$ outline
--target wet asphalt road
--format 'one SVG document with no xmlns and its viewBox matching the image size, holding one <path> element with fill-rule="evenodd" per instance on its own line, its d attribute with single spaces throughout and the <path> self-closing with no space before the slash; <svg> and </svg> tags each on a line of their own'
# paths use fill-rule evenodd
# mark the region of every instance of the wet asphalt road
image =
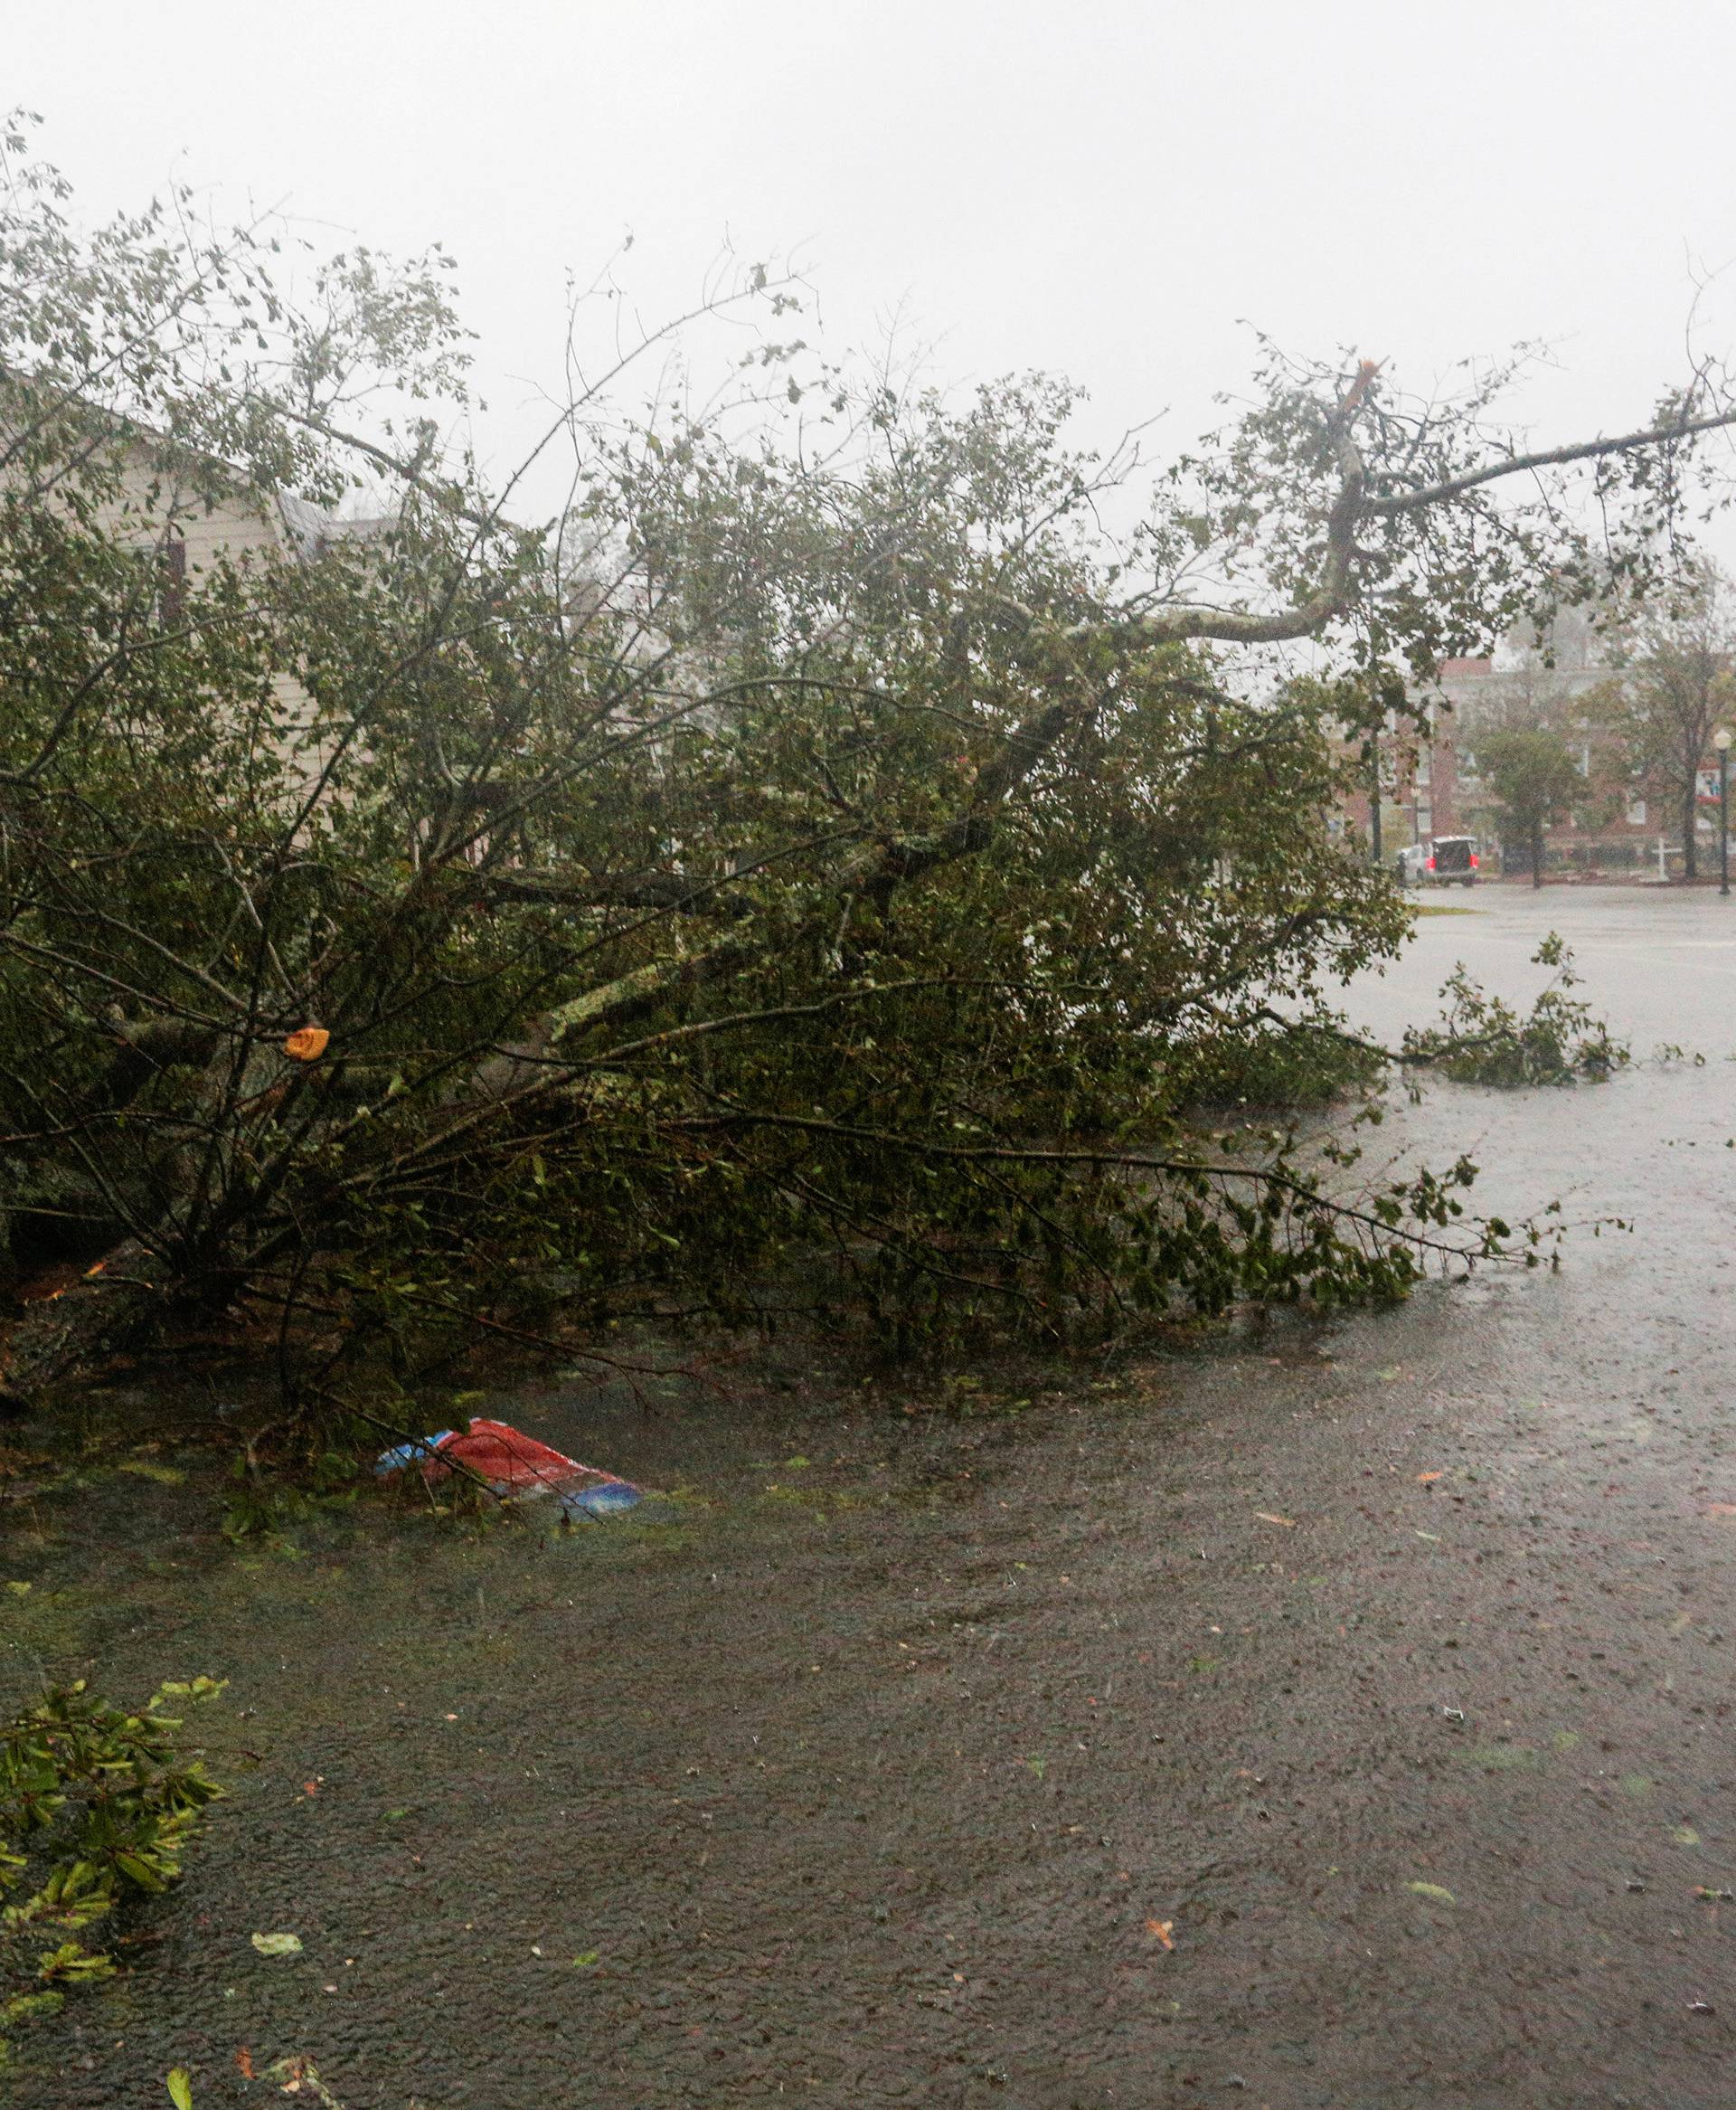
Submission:
<svg viewBox="0 0 1736 2110">
<path fill-rule="evenodd" d="M 199 2105 L 280 2099 L 241 2067 L 307 2052 L 344 2105 L 926 2105 L 1039 2110 L 1246 2103 L 1282 2110 L 1711 2110 L 1736 2094 L 1736 903 L 1620 890 L 1481 891 L 1469 915 L 1428 917 L 1402 969 L 1354 999 L 1382 1031 L 1421 1015 L 1456 958 L 1514 998 L 1539 986 L 1526 956 L 1545 927 L 1569 937 L 1595 1001 L 1644 1058 L 1666 1041 L 1708 1059 L 1641 1064 L 1606 1086 L 1514 1095 L 1444 1086 L 1381 1131 L 1384 1147 L 1478 1157 L 1487 1206 L 1632 1222 L 1571 1239 L 1562 1273 L 1492 1273 L 1390 1312 L 1272 1329 L 1217 1348 L 1028 1379 L 832 1393 L 798 1377 L 646 1416 L 571 1393 L 497 1403 L 556 1443 L 689 1495 L 668 1525 L 599 1529 L 574 1541 L 310 1526 L 293 1557 L 207 1545 L 192 1493 L 138 1480 L 128 1543 L 99 1552 L 75 1511 L 48 1501 L 7 1558 L 37 1589 L 12 1601 L 11 1662 L 91 1663 L 108 1679 L 226 1670 L 250 1760 L 134 1972 L 22 2048 L 13 2099 L 54 2110 L 156 2103 L 169 2065 L 191 2066 Z M 297 1931 L 300 1958 L 259 1958 L 250 1931 Z"/>
</svg>

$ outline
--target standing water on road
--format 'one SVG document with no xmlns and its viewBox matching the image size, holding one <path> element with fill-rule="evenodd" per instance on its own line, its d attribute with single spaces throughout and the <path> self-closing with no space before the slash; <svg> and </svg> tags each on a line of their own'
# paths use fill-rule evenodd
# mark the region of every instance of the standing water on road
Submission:
<svg viewBox="0 0 1736 2110">
<path fill-rule="evenodd" d="M 1274 1327 L 1205 1349 L 1026 1377 L 852 1387 L 798 1364 L 656 1405 L 563 1388 L 491 1396 L 486 1407 L 674 1498 L 654 1523 L 551 1533 L 323 1510 L 231 1547 L 170 1447 L 19 1506 L 5 1545 L 8 1680 L 82 1672 L 127 1692 L 166 1676 L 228 1676 L 230 1794 L 125 1977 L 17 2044 L 10 2099 L 36 2110 L 149 2103 L 182 2065 L 200 2107 L 262 2099 L 246 2074 L 301 2054 L 344 2105 L 993 2105 L 1047 2110 L 1236 2099 L 1287 2110 L 1726 2105 L 1736 2001 L 1736 1766 L 1730 1746 L 1736 1604 L 1736 912 L 1711 894 L 1486 889 L 1467 913 L 1426 916 L 1402 965 L 1351 993 L 1356 1019 L 1394 1040 L 1461 960 L 1492 992 L 1527 1003 L 1544 978 L 1529 956 L 1555 928 L 1636 1064 L 1605 1084 L 1508 1093 L 1440 1083 L 1373 1133 L 1375 1146 L 1478 1160 L 1477 1205 L 1518 1218 L 1558 1198 L 1574 1221 L 1561 1266 L 1425 1287 L 1402 1310 Z M 250 1936 L 282 1930 L 299 1949 L 262 1954 Z"/>
</svg>

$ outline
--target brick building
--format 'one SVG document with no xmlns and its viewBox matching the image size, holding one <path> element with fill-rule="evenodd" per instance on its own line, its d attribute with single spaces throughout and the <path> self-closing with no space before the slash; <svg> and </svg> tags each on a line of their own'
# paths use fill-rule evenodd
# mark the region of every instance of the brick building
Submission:
<svg viewBox="0 0 1736 2110">
<path fill-rule="evenodd" d="M 1426 733 L 1394 729 L 1382 744 L 1382 845 L 1386 856 L 1436 836 L 1469 835 L 1476 837 L 1486 872 L 1529 872 L 1529 848 L 1524 842 L 1503 842 L 1503 817 L 1477 768 L 1477 737 L 1498 730 L 1534 728 L 1556 733 L 1567 743 L 1585 780 L 1585 800 L 1549 831 L 1547 856 L 1551 871 L 1602 874 L 1680 872 L 1682 856 L 1675 809 L 1628 781 L 1620 733 L 1596 707 L 1597 695 L 1620 677 L 1585 616 L 1568 610 L 1558 618 L 1542 648 L 1527 635 L 1509 639 L 1494 657 L 1447 660 L 1425 697 Z M 1344 826 L 1367 839 L 1370 824 L 1369 795 L 1365 790 L 1345 801 Z M 1703 843 L 1715 835 L 1715 809 L 1703 803 L 1699 824 Z"/>
<path fill-rule="evenodd" d="M 1443 662 L 1439 682 L 1425 699 L 1427 727 L 1390 731 L 1382 739 L 1381 756 L 1381 829 L 1382 850 L 1387 856 L 1435 837 L 1473 832 L 1461 818 L 1461 773 L 1456 700 L 1468 680 L 1474 695 L 1476 681 L 1491 669 L 1488 659 L 1456 659 Z M 1344 806 L 1344 824 L 1350 834 L 1370 837 L 1372 785 L 1347 797 Z"/>
</svg>

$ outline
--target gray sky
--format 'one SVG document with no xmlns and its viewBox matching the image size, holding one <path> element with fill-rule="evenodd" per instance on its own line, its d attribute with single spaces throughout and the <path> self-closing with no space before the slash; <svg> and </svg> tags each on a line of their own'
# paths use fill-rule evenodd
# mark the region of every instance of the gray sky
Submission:
<svg viewBox="0 0 1736 2110">
<path fill-rule="evenodd" d="M 1524 409 L 1541 440 L 1642 420 L 1660 383 L 1681 372 L 1693 276 L 1736 260 L 1736 11 L 1723 0 L 1441 0 L 1429 7 L 1346 0 L 496 0 L 493 7 L 406 0 L 179 0 L 170 7 L 69 0 L 7 12 L 5 95 L 45 115 L 44 150 L 73 176 L 89 212 L 136 202 L 175 174 L 239 210 L 250 199 L 392 248 L 442 240 L 458 257 L 468 318 L 484 336 L 505 449 L 533 378 L 557 378 L 564 273 L 590 276 L 631 228 L 627 280 L 647 319 L 687 304 L 726 235 L 747 255 L 795 249 L 816 278 L 832 344 L 875 345 L 892 319 L 948 381 L 1037 365 L 1065 371 L 1091 390 L 1090 437 L 1170 408 L 1156 441 L 1190 440 L 1249 367 L 1247 317 L 1299 351 L 1351 345 L 1423 383 L 1460 358 L 1533 336 L 1556 342 L 1561 370 L 1536 377 Z M 1708 341 L 1736 344 L 1736 271 L 1704 303 Z"/>
</svg>

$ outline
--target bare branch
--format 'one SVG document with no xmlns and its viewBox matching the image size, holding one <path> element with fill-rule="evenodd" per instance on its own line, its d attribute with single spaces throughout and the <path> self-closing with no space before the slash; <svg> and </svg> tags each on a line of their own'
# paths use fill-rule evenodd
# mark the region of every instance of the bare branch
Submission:
<svg viewBox="0 0 1736 2110">
<path fill-rule="evenodd" d="M 1478 487 L 1509 476 L 1543 468 L 1639 451 L 1646 447 L 1665 445 L 1706 432 L 1736 426 L 1736 408 L 1698 419 L 1675 421 L 1609 439 L 1599 439 L 1509 457 L 1478 469 L 1409 492 L 1378 494 L 1365 498 L 1361 510 L 1368 516 L 1391 516 L 1446 502 Z"/>
</svg>

